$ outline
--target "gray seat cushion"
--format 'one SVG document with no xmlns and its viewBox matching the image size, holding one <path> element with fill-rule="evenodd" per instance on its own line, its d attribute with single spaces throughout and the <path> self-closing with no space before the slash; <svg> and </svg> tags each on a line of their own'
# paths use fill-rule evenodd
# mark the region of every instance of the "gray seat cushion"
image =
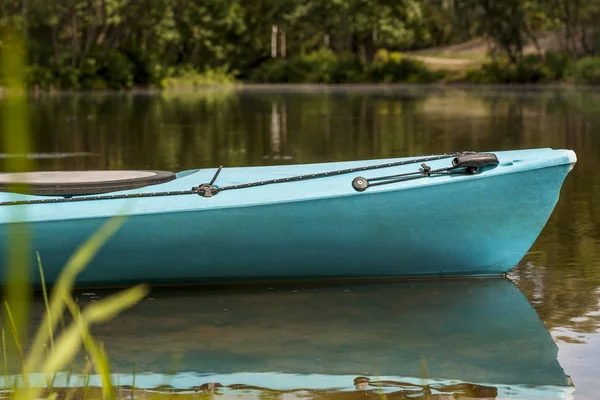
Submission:
<svg viewBox="0 0 600 400">
<path fill-rule="evenodd" d="M 0 173 L 0 191 L 26 193 L 36 195 L 55 195 L 65 196 L 97 194 L 138 188 L 170 181 L 177 177 L 174 173 L 166 171 L 142 170 L 96 170 L 92 171 L 47 171 L 12 173 Z"/>
</svg>

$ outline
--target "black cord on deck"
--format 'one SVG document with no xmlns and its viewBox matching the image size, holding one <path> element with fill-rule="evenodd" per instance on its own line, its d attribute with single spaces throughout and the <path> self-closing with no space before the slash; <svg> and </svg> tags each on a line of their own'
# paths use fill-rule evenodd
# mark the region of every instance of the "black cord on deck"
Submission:
<svg viewBox="0 0 600 400">
<path fill-rule="evenodd" d="M 353 179 L 353 185 L 357 191 L 364 191 L 369 186 L 379 185 L 436 174 L 447 173 L 451 170 L 459 168 L 466 168 L 467 173 L 472 173 L 473 169 L 486 162 L 490 163 L 497 162 L 495 155 L 469 152 L 455 152 L 400 161 L 324 172 L 248 183 L 221 187 L 213 186 L 224 166 L 219 167 L 210 182 L 193 187 L 189 190 L 113 195 L 104 195 L 60 198 L 56 199 L 43 199 L 0 202 L 0 206 L 19 205 L 46 204 L 102 200 L 139 198 L 165 196 L 188 195 L 194 194 L 209 198 L 223 191 L 254 187 L 282 183 L 286 183 L 334 176 L 362 171 L 386 168 L 422 162 L 423 170 L 418 172 L 385 176 L 368 180 L 361 177 Z M 453 157 L 457 157 L 454 161 L 452 167 L 437 170 L 433 170 L 424 163 L 430 161 L 439 160 Z M 470 155 L 478 164 L 474 166 L 469 165 Z M 381 181 L 370 185 L 369 181 Z"/>
</svg>

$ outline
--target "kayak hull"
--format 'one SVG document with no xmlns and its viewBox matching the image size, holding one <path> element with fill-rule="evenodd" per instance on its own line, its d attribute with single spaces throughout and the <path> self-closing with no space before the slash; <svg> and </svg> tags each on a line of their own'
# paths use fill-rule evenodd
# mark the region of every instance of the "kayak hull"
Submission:
<svg viewBox="0 0 600 400">
<path fill-rule="evenodd" d="M 358 174 L 222 192 L 209 199 L 196 195 L 119 200 L 101 200 L 71 203 L 0 206 L 0 237 L 5 244 L 15 240 L 16 226 L 24 224 L 29 243 L 31 279 L 38 286 L 40 279 L 34 255 L 38 251 L 42 261 L 46 283 L 55 282 L 62 268 L 77 248 L 114 215 L 127 214 L 127 220 L 103 246 L 78 278 L 79 286 L 107 286 L 146 282 L 154 284 L 271 281 L 283 280 L 469 276 L 491 276 L 505 274 L 523 258 L 542 230 L 557 203 L 561 187 L 574 162 L 573 152 L 544 149 L 535 151 L 497 153 L 501 162 L 497 169 L 474 176 L 427 178 L 377 187 L 363 192 L 354 191 L 349 183 Z M 214 174 L 214 170 L 185 173 L 176 181 L 196 179 L 197 184 Z M 4 245 L 0 255 L 6 272 L 10 246 Z M 367 171 L 359 175 L 384 176 L 388 171 Z M 311 168 L 317 172 L 329 166 L 315 163 Z M 261 167 L 252 171 L 264 175 L 271 167 Z M 225 169 L 222 173 L 224 184 L 228 182 Z M 404 166 L 402 170 L 414 170 L 416 166 Z M 173 183 L 156 185 L 168 189 Z"/>
</svg>

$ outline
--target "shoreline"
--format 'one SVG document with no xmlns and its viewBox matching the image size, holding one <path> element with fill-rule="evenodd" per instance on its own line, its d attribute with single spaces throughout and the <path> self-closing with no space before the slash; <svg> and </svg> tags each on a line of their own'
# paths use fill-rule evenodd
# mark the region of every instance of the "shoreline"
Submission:
<svg viewBox="0 0 600 400">
<path fill-rule="evenodd" d="M 539 83 L 505 83 L 501 84 L 450 82 L 416 83 L 375 83 L 366 82 L 362 83 L 240 83 L 205 85 L 182 87 L 175 89 L 148 87 L 137 87 L 126 89 L 24 89 L 25 94 L 35 96 L 103 94 L 113 95 L 122 94 L 168 94 L 205 93 L 217 90 L 264 92 L 312 92 L 323 91 L 334 92 L 338 91 L 349 92 L 373 91 L 408 90 L 420 89 L 431 90 L 439 89 L 478 90 L 495 90 L 540 91 L 559 90 L 564 91 L 571 90 L 600 92 L 600 85 L 582 84 L 563 82 Z M 0 86 L 0 97 L 8 94 L 9 90 Z"/>
</svg>

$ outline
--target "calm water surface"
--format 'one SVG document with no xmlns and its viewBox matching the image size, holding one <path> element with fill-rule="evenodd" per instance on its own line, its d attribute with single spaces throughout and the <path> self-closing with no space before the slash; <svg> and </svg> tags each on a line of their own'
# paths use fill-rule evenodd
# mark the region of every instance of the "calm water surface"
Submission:
<svg viewBox="0 0 600 400">
<path fill-rule="evenodd" d="M 152 387 L 165 383 L 165 373 L 177 371 L 168 381 L 173 387 L 183 389 L 218 381 L 218 393 L 258 393 L 262 396 L 375 397 L 381 388 L 391 397 L 413 396 L 424 399 L 429 390 L 440 399 L 460 392 L 464 398 L 574 398 L 595 400 L 600 392 L 600 160 L 600 93 L 581 89 L 520 90 L 501 88 L 453 89 L 415 88 L 363 88 L 359 89 L 299 88 L 291 89 L 214 90 L 191 94 L 94 94 L 31 97 L 29 125 L 33 133 L 33 159 L 39 169 L 65 169 L 134 168 L 180 170 L 203 167 L 286 164 L 406 156 L 465 150 L 484 151 L 540 147 L 567 148 L 577 151 L 578 163 L 566 180 L 556 210 L 533 248 L 506 280 L 452 282 L 313 285 L 279 285 L 250 288 L 156 290 L 137 307 L 96 330 L 113 359 L 115 372 L 129 374 L 136 365 L 136 385 Z M 368 376 L 367 392 L 355 392 L 354 378 Z M 79 293 L 83 304 L 103 297 L 105 293 Z M 18 157 L 0 150 L 1 158 Z M 315 389 L 310 393 L 291 389 Z"/>
</svg>

